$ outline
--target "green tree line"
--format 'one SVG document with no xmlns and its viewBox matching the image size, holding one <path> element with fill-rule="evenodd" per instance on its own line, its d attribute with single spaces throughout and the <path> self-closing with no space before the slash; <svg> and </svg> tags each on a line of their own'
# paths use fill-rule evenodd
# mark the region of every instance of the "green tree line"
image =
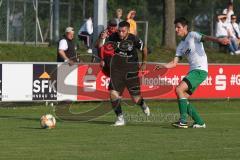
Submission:
<svg viewBox="0 0 240 160">
<path fill-rule="evenodd" d="M 199 31 L 205 34 L 214 34 L 215 28 L 216 15 L 222 12 L 223 9 L 227 7 L 229 0 L 174 0 L 112 0 L 108 0 L 108 19 L 115 18 L 115 11 L 118 7 L 123 9 L 123 20 L 127 15 L 128 11 L 134 8 L 137 12 L 136 20 L 149 22 L 148 43 L 150 46 L 157 47 L 161 47 L 166 44 L 163 43 L 164 38 L 164 34 L 169 27 L 164 26 L 164 19 L 166 19 L 173 24 L 174 19 L 169 19 L 165 17 L 166 13 L 166 5 L 172 1 L 174 1 L 175 9 L 170 10 L 167 12 L 175 12 L 175 17 L 183 16 L 187 18 L 191 23 L 191 28 L 195 30 Z M 78 28 L 83 20 L 83 0 L 69 0 L 73 3 L 72 18 L 72 24 Z M 86 13 L 85 18 L 93 15 L 93 8 L 94 0 L 85 0 L 85 7 Z M 234 11 L 237 16 L 240 17 L 240 1 L 234 0 Z"/>
</svg>

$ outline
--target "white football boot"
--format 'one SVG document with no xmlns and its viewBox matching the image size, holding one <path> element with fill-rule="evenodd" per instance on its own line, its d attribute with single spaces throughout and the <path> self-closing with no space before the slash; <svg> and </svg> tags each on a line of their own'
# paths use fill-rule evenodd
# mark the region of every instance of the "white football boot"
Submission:
<svg viewBox="0 0 240 160">
<path fill-rule="evenodd" d="M 201 125 L 197 124 L 193 124 L 192 128 L 206 128 L 206 124 Z"/>
<path fill-rule="evenodd" d="M 147 105 L 145 109 L 143 109 L 143 113 L 147 116 L 150 116 L 150 110 L 148 106 Z"/>
<path fill-rule="evenodd" d="M 125 125 L 125 121 L 123 115 L 119 115 L 116 120 L 114 125 L 112 126 L 124 126 Z"/>
</svg>

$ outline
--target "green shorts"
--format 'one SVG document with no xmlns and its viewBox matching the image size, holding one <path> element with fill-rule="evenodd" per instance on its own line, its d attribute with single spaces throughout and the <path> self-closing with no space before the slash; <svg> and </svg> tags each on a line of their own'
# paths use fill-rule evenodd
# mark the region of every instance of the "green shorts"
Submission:
<svg viewBox="0 0 240 160">
<path fill-rule="evenodd" d="M 183 78 L 183 81 L 187 83 L 188 87 L 188 89 L 187 93 L 190 95 L 194 94 L 193 93 L 202 82 L 206 79 L 208 74 L 207 72 L 203 70 L 196 69 L 191 71 L 190 71 L 187 76 Z"/>
</svg>

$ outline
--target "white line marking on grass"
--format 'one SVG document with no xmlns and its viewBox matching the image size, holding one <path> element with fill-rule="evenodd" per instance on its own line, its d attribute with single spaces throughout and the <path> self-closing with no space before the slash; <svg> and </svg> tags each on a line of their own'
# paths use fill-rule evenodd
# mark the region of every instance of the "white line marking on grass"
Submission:
<svg viewBox="0 0 240 160">
<path fill-rule="evenodd" d="M 226 148 L 219 148 L 215 149 L 213 148 L 210 150 L 239 150 L 240 147 L 230 147 L 232 148 L 228 147 L 224 147 Z M 191 152 L 195 151 L 197 152 L 200 150 L 198 149 L 194 150 L 196 149 L 181 149 L 179 150 L 175 150 L 175 152 Z M 199 149 L 202 151 L 203 150 L 204 151 L 205 150 L 209 150 L 209 148 L 205 149 L 201 148 L 203 149 Z"/>
<path fill-rule="evenodd" d="M 239 113 L 204 113 L 200 115 L 240 115 L 240 110 Z"/>
</svg>

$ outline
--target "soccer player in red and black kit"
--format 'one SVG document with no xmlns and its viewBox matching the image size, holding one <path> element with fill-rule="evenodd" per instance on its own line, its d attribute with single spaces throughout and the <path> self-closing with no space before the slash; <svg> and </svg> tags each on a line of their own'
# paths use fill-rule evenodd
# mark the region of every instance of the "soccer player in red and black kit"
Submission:
<svg viewBox="0 0 240 160">
<path fill-rule="evenodd" d="M 117 32 L 108 37 L 107 41 L 115 43 L 114 54 L 111 60 L 110 67 L 110 82 L 109 86 L 111 103 L 114 110 L 117 116 L 117 119 L 114 126 L 121 126 L 125 125 L 125 121 L 123 115 L 121 107 L 121 96 L 125 88 L 127 88 L 134 102 L 140 106 L 144 113 L 148 116 L 150 115 L 150 111 L 143 98 L 140 91 L 140 80 L 138 76 L 139 70 L 143 72 L 146 68 L 147 50 L 142 41 L 138 37 L 134 35 L 129 33 L 130 24 L 125 21 L 119 22 L 119 27 Z M 140 67 L 137 53 L 137 49 L 138 50 L 142 51 L 142 61 Z"/>
<path fill-rule="evenodd" d="M 114 49 L 112 45 L 113 44 L 108 43 L 104 43 L 108 41 L 109 35 L 110 37 L 113 33 L 117 32 L 117 22 L 113 19 L 108 21 L 108 25 L 106 29 L 102 32 L 101 33 L 97 41 L 96 42 L 95 46 L 99 51 L 99 56 L 101 60 L 100 63 L 101 68 L 102 66 L 102 71 L 105 75 L 109 77 L 110 75 L 110 63 L 111 59 L 114 54 Z"/>
</svg>

